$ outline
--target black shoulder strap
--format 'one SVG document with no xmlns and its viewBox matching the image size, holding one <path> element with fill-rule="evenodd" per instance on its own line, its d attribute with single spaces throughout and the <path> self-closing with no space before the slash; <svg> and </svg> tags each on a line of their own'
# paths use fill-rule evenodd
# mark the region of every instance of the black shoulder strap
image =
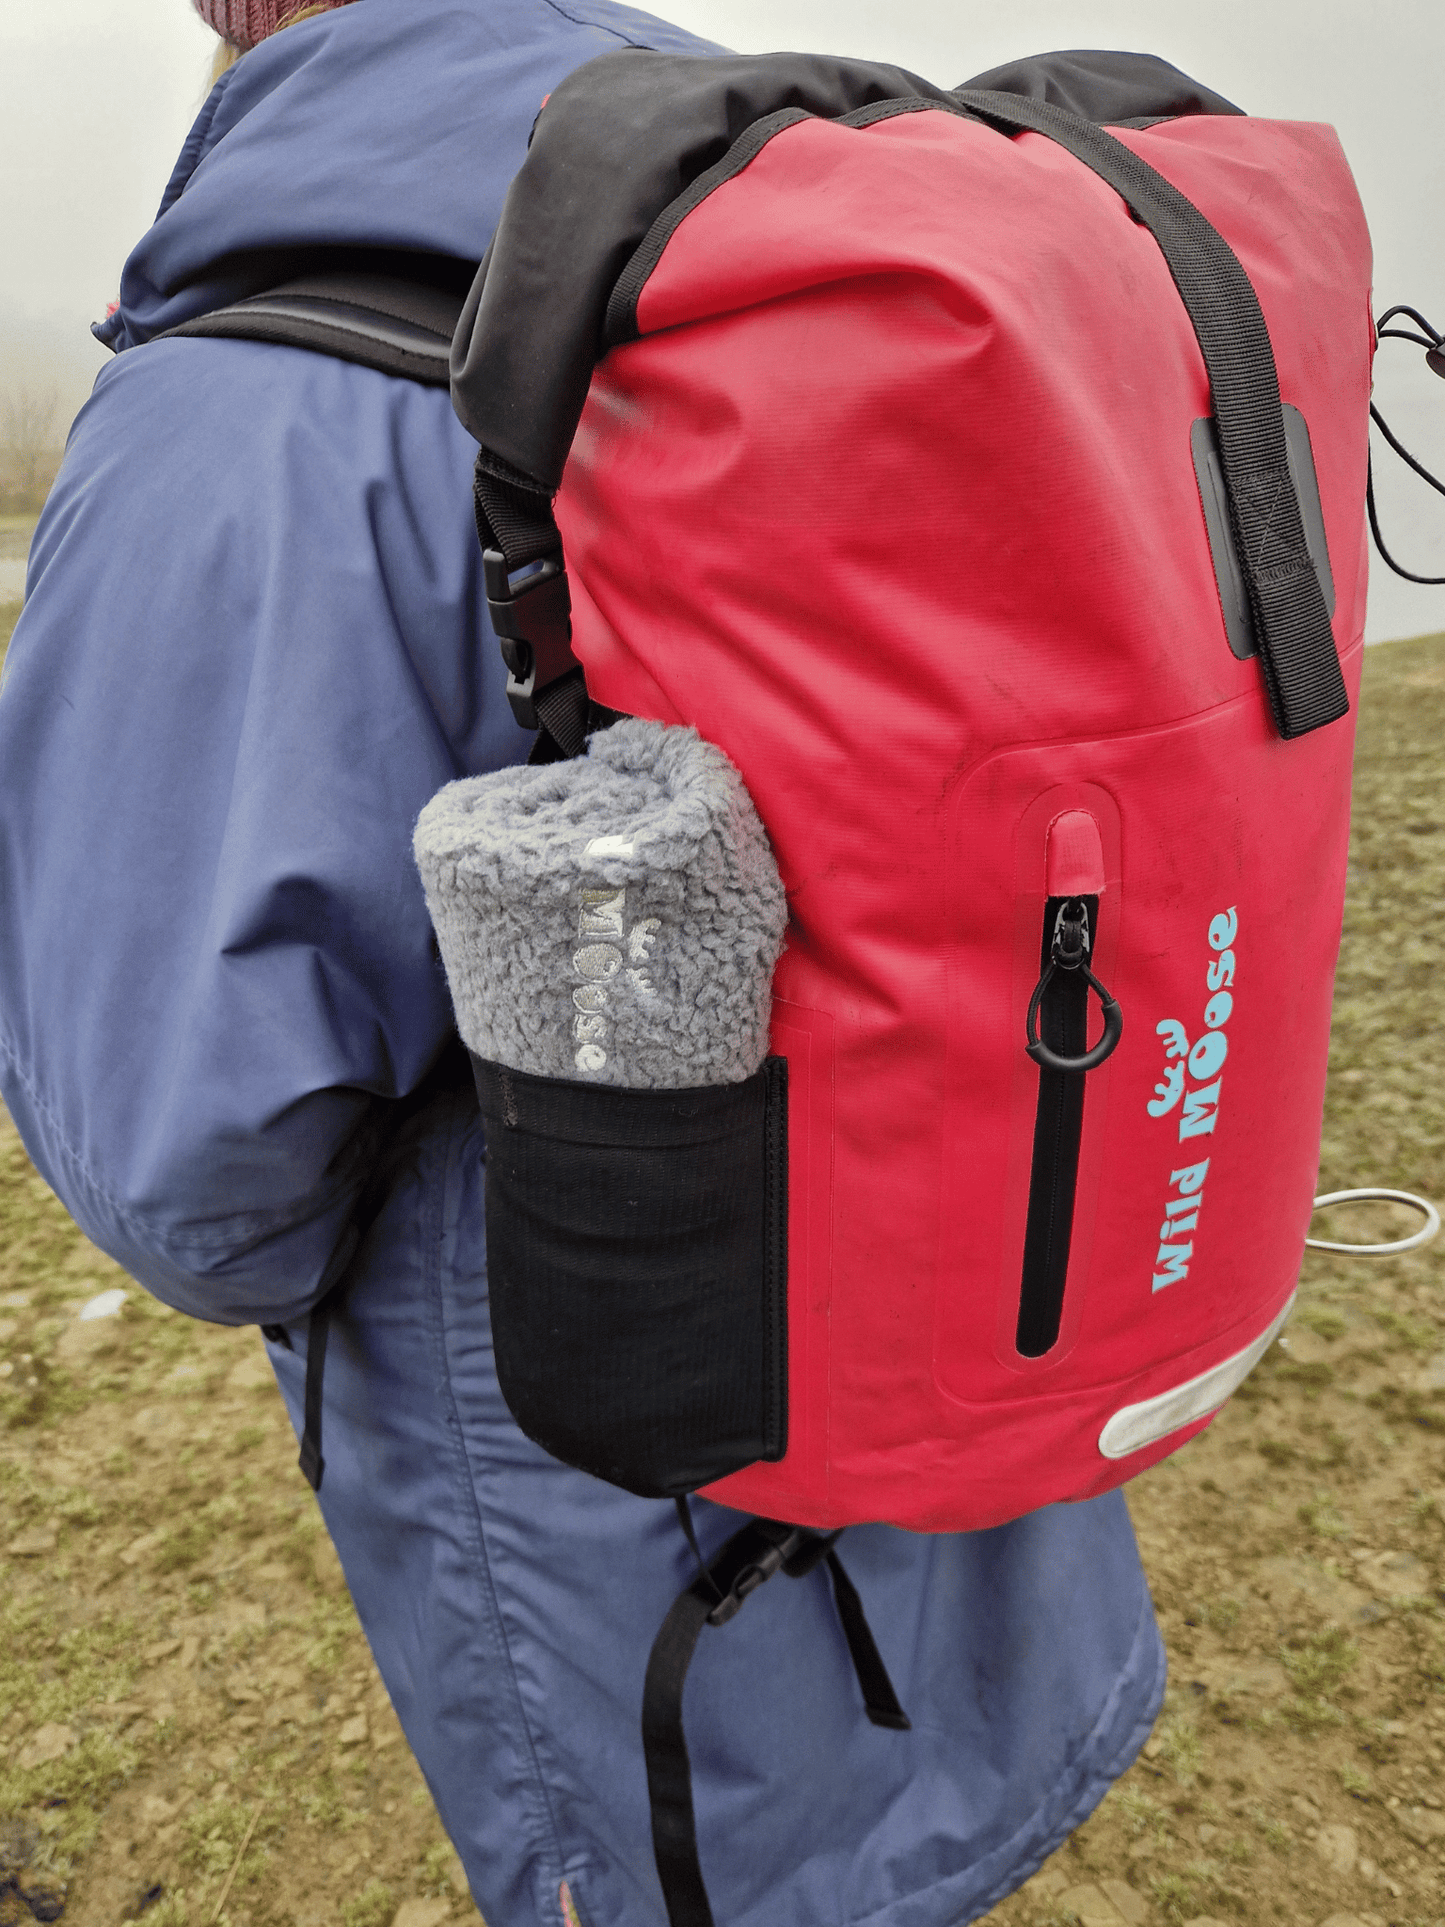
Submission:
<svg viewBox="0 0 1445 1927">
<path fill-rule="evenodd" d="M 442 288 L 381 273 L 338 271 L 307 274 L 171 328 L 154 339 L 189 337 L 245 339 L 305 348 L 428 385 L 447 387 L 451 343 L 464 297 Z"/>
</svg>

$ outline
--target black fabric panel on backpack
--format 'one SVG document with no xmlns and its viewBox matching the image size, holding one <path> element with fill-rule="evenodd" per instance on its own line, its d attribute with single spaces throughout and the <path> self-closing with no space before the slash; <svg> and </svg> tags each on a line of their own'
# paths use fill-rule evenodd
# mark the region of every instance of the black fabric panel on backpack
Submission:
<svg viewBox="0 0 1445 1927">
<path fill-rule="evenodd" d="M 787 1060 L 775 1057 L 742 1083 L 674 1090 L 634 1090 L 538 1077 L 472 1058 L 487 1134 L 486 1220 L 492 1327 L 500 1387 L 521 1429 L 555 1457 L 643 1496 L 677 1496 L 786 1449 Z"/>
<path fill-rule="evenodd" d="M 895 66 L 815 55 L 675 56 L 634 49 L 592 60 L 559 85 L 539 118 L 527 159 L 508 193 L 501 222 L 467 299 L 454 344 L 451 393 L 460 418 L 485 449 L 548 495 L 557 488 L 595 364 L 608 343 L 604 328 L 614 287 L 657 219 L 760 121 L 790 112 L 837 120 L 884 101 L 926 102 L 943 111 L 959 112 L 954 94 Z M 1088 83 L 1103 104 L 1155 118 L 1177 111 L 1232 111 L 1226 102 L 1150 56 L 1064 54 L 1020 64 L 1021 85 L 1079 93 Z M 741 165 L 760 149 L 750 138 Z"/>
<path fill-rule="evenodd" d="M 759 119 L 734 142 L 723 157 L 701 175 L 658 215 L 614 286 L 606 308 L 603 327 L 604 350 L 639 337 L 636 309 L 641 292 L 676 230 L 687 217 L 719 187 L 742 172 L 776 134 L 813 116 L 801 109 L 787 108 Z M 891 116 L 898 112 L 940 107 L 941 103 L 928 100 L 901 102 L 888 100 L 856 112 Z"/>
<path fill-rule="evenodd" d="M 1117 124 L 1199 115 L 1243 115 L 1243 110 L 1154 55 L 1106 50 L 1068 50 L 1029 57 L 1009 63 L 963 83 L 963 90 L 990 90 L 1042 101 L 1088 121 Z"/>
<path fill-rule="evenodd" d="M 788 108 L 831 119 L 873 101 L 920 95 L 953 112 L 947 92 L 895 66 L 818 55 L 676 56 L 631 48 L 590 61 L 556 87 L 538 121 L 525 163 L 510 187 L 500 223 L 462 315 L 454 348 L 451 393 L 460 418 L 481 443 L 550 492 L 558 486 L 596 361 L 604 350 L 603 325 L 612 288 L 659 213 L 718 161 L 756 121 Z"/>
</svg>

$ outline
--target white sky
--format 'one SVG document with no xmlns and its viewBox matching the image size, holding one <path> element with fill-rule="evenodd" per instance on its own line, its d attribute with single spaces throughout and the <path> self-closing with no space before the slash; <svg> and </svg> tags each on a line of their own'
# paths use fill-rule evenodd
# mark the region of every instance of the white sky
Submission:
<svg viewBox="0 0 1445 1927">
<path fill-rule="evenodd" d="M 1255 114 L 1333 122 L 1355 171 L 1375 239 L 1377 308 L 1406 299 L 1445 329 L 1445 146 L 1439 139 L 1439 77 L 1445 70 L 1445 6 L 1435 0 L 1035 0 L 985 6 L 942 0 L 662 0 L 657 12 L 742 51 L 803 47 L 893 60 L 947 86 L 1020 55 L 1056 47 L 1125 47 L 1157 52 Z M 203 92 L 212 40 L 186 0 L 0 0 L 0 395 L 24 383 L 58 386 L 67 413 L 77 407 L 104 355 L 86 333 L 114 293 L 122 260 L 150 218 Z M 1412 348 L 1386 344 L 1377 367 L 1377 399 L 1398 435 L 1438 472 L 1445 472 L 1445 391 Z M 1445 503 L 1377 447 L 1377 482 L 1387 539 L 1406 566 L 1445 576 Z M 1445 630 L 1445 591 L 1400 583 L 1375 562 L 1368 629 L 1372 639 Z"/>
</svg>

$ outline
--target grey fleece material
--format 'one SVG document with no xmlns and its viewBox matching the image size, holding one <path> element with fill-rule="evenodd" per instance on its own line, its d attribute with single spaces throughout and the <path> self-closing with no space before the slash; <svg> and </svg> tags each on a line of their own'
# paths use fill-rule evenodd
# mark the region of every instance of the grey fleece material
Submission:
<svg viewBox="0 0 1445 1927">
<path fill-rule="evenodd" d="M 767 1052 L 771 981 L 786 924 L 785 892 L 764 830 L 740 775 L 723 752 L 690 729 L 627 719 L 592 737 L 586 756 L 537 767 L 516 767 L 450 784 L 438 792 L 419 817 L 413 844 L 463 1040 L 479 1057 L 536 1075 L 639 1088 L 671 1088 L 739 1082 L 757 1071 Z"/>
</svg>

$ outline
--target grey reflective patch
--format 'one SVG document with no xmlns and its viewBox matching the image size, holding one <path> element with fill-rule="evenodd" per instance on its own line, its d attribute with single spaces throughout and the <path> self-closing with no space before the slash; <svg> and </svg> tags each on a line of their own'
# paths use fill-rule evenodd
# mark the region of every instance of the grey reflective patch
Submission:
<svg viewBox="0 0 1445 1927">
<path fill-rule="evenodd" d="M 1108 1421 L 1099 1436 L 1099 1451 L 1108 1459 L 1121 1459 L 1216 1411 L 1238 1387 L 1275 1340 L 1293 1310 L 1294 1293 L 1264 1333 L 1244 1349 L 1204 1373 L 1147 1400 L 1121 1407 Z"/>
</svg>

